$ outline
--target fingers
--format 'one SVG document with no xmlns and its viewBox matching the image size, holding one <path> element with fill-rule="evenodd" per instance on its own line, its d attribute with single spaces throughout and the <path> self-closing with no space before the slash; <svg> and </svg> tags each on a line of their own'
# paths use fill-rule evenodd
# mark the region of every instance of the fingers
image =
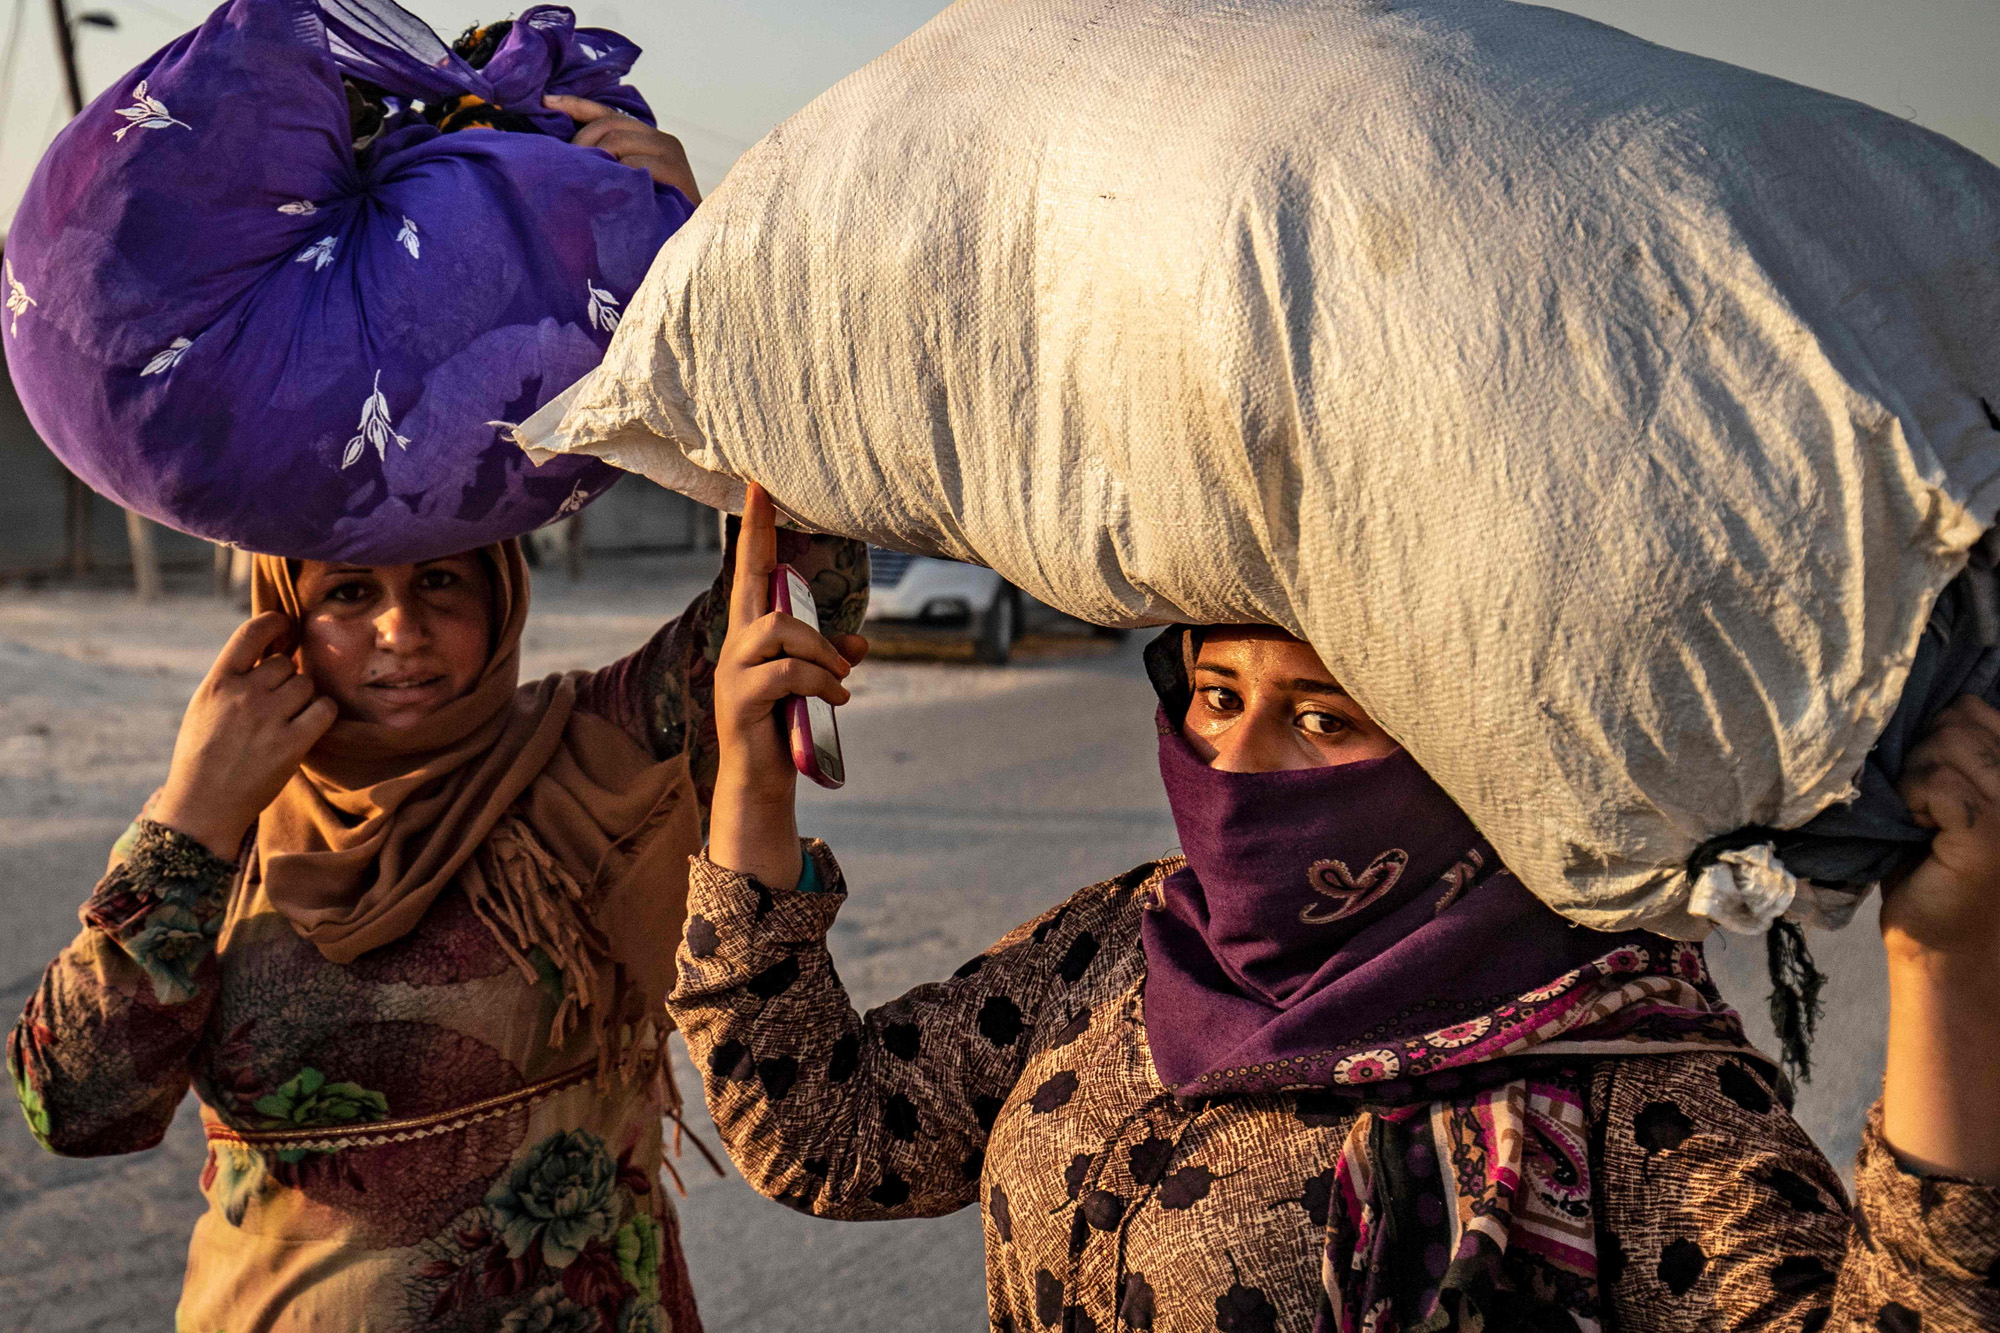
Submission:
<svg viewBox="0 0 2000 1333">
<path fill-rule="evenodd" d="M 2000 708 L 1996 708 L 1978 696 L 1967 694 L 1959 697 L 1942 712 L 1941 717 L 1953 718 L 1984 730 L 2000 742 Z"/>
<path fill-rule="evenodd" d="M 317 696 L 313 681 L 302 673 L 295 673 L 279 684 L 272 692 L 272 701 L 285 719 L 295 719 Z"/>
<path fill-rule="evenodd" d="M 264 658 L 241 676 L 246 682 L 261 687 L 266 690 L 274 690 L 300 675 L 290 657 L 272 655 Z"/>
<path fill-rule="evenodd" d="M 853 665 L 822 635 L 805 622 L 783 613 L 768 613 L 734 638 L 729 650 L 734 659 L 746 667 L 781 658 L 788 658 L 812 662 L 836 677 L 846 677 Z"/>
<path fill-rule="evenodd" d="M 543 98 L 545 107 L 566 115 L 584 126 L 623 115 L 615 109 L 589 99 L 569 95 L 549 94 Z"/>
<path fill-rule="evenodd" d="M 762 487 L 753 482 L 747 484 L 744 510 L 737 539 L 730 611 L 730 626 L 748 628 L 769 611 L 769 578 L 777 564 L 776 547 L 775 507 Z"/>
<path fill-rule="evenodd" d="M 784 657 L 745 668 L 741 673 L 744 691 L 741 703 L 753 703 L 762 707 L 774 706 L 782 699 L 792 696 L 818 697 L 836 706 L 848 703 L 851 696 L 836 674 L 817 664 L 798 658 Z"/>
<path fill-rule="evenodd" d="M 1922 766 L 1916 780 L 1907 781 L 1904 798 L 1916 823 L 1943 833 L 1967 830 L 1976 827 L 1990 802 L 1984 793 L 1958 769 L 1940 762 L 1933 761 Z"/>
<path fill-rule="evenodd" d="M 1969 695 L 1954 702 L 1941 713 L 1929 734 L 1909 754 L 1898 789 L 1918 822 L 1944 831 L 1973 827 L 1984 810 L 2000 811 L 2000 711 Z"/>
<path fill-rule="evenodd" d="M 226 642 L 211 672 L 213 677 L 247 672 L 267 656 L 289 627 L 289 618 L 279 611 L 267 611 L 251 618 L 238 627 Z"/>
<path fill-rule="evenodd" d="M 838 634 L 831 636 L 832 644 L 843 658 L 851 665 L 857 665 L 865 659 L 870 649 L 869 641 L 863 636 L 856 634 Z"/>
<path fill-rule="evenodd" d="M 1905 767 L 1905 782 L 1934 764 L 1943 763 L 1960 769 L 1965 777 L 2000 797 L 2000 712 L 1976 697 L 1963 696 L 1941 711 L 1927 735 L 1912 750 Z"/>
<path fill-rule="evenodd" d="M 586 147 L 596 147 L 626 162 L 635 156 L 648 155 L 671 157 L 681 146 L 676 138 L 629 117 L 617 116 L 586 125 L 573 137 L 572 143 Z"/>
<path fill-rule="evenodd" d="M 699 204 L 701 196 L 684 147 L 677 138 L 616 109 L 585 99 L 560 95 L 545 96 L 544 105 L 570 116 L 581 126 L 571 139 L 573 145 L 605 151 L 623 164 L 647 172 L 657 183 L 678 188 L 693 203 Z"/>
<path fill-rule="evenodd" d="M 329 696 L 316 696 L 288 723 L 292 731 L 302 744 L 302 752 L 320 739 L 338 719 L 338 706 Z"/>
<path fill-rule="evenodd" d="M 599 148 L 622 160 L 630 153 L 664 153 L 680 147 L 677 139 L 629 115 L 584 99 L 565 99 L 593 111 L 589 116 L 573 116 L 581 125 L 570 141 L 577 146 Z"/>
</svg>

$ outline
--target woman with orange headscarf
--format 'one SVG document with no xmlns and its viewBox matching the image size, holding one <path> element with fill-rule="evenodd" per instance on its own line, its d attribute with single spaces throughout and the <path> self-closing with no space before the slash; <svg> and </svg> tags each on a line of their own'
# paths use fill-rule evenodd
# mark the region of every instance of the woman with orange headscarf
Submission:
<svg viewBox="0 0 2000 1333">
<path fill-rule="evenodd" d="M 293 1327 L 696 1331 L 699 1327 L 673 1208 L 660 1186 L 663 1112 L 673 1108 L 664 1006 L 715 761 L 709 689 L 728 589 L 711 590 L 634 654 L 605 669 L 518 683 L 529 580 L 518 544 L 509 542 L 417 565 L 364 567 L 257 558 L 251 618 L 232 637 L 188 707 L 167 781 L 114 850 L 110 869 L 82 910 L 83 933 L 49 968 L 8 1045 L 19 1098 L 39 1141 L 64 1155 L 121 1154 L 157 1145 L 192 1082 L 210 1149 L 201 1184 L 211 1206 L 195 1230 L 177 1326 L 235 1331 Z M 853 542 L 787 537 L 828 621 L 851 627 L 865 603 L 865 560 Z"/>
</svg>

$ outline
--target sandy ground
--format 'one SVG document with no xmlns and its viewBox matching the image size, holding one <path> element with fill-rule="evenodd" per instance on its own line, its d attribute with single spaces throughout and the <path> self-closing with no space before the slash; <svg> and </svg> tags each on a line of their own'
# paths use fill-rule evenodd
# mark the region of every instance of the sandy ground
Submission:
<svg viewBox="0 0 2000 1333">
<path fill-rule="evenodd" d="M 864 1007 L 943 975 L 1009 928 L 1082 885 L 1173 847 L 1174 837 L 1152 763 L 1151 696 L 1138 665 L 1138 635 L 1121 645 L 1051 631 L 1004 669 L 911 659 L 864 664 L 841 722 L 851 781 L 837 794 L 808 789 L 801 823 L 839 851 L 854 892 L 831 941 L 843 977 Z M 15 870 L 0 879 L 0 1012 L 15 1013 L 49 958 L 66 943 L 110 843 L 163 773 L 183 702 L 240 613 L 190 586 L 150 608 L 112 591 L 0 592 L 0 842 Z M 718 1180 L 691 1153 L 680 1166 L 691 1193 L 682 1206 L 691 1264 L 710 1333 L 977 1330 L 985 1327 L 978 1218 L 970 1211 L 935 1221 L 849 1225 L 802 1218 L 755 1196 L 734 1172 Z M 189 1230 L 202 1205 L 195 1184 L 204 1153 L 190 1100 L 161 1148 L 128 1157 L 70 1161 L 40 1153 L 15 1114 L 0 1115 L 0 1331 L 169 1327 Z M 703 586 L 711 555 L 596 562 L 584 583 L 542 580 L 526 645 L 529 673 L 598 665 L 631 650 Z M 1875 933 L 1864 924 L 1814 943 L 1833 980 L 1815 1080 L 1801 1095 L 1799 1117 L 1844 1169 L 1880 1080 L 1884 970 Z M 1768 1049 L 1761 940 L 1711 946 L 1711 959 Z M 692 1125 L 714 1142 L 683 1060 Z"/>
</svg>

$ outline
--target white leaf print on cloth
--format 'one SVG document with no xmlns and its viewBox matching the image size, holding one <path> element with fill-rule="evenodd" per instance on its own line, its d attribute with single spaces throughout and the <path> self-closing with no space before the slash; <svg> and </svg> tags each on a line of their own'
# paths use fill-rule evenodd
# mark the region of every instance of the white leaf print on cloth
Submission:
<svg viewBox="0 0 2000 1333">
<path fill-rule="evenodd" d="M 302 199 L 280 205 L 277 210 L 282 214 L 297 216 L 313 216 L 318 210 L 317 204 L 310 200 Z"/>
<path fill-rule="evenodd" d="M 115 131 L 114 138 L 121 141 L 128 132 L 134 128 L 163 129 L 172 126 L 192 129 L 189 125 L 172 117 L 165 104 L 149 94 L 147 82 L 142 80 L 133 89 L 134 102 L 130 107 L 115 108 L 115 113 L 129 122 Z"/>
<path fill-rule="evenodd" d="M 155 355 L 140 373 L 142 377 L 162 374 L 177 364 L 191 344 L 191 340 L 185 337 L 177 337 L 164 349 Z"/>
<path fill-rule="evenodd" d="M 420 258 L 420 241 L 417 225 L 408 217 L 403 215 L 401 227 L 394 240 L 403 247 L 414 260 Z"/>
<path fill-rule="evenodd" d="M 551 522 L 557 521 L 580 510 L 589 501 L 590 496 L 582 482 L 577 481 L 572 491 L 563 502 Z"/>
<path fill-rule="evenodd" d="M 38 304 L 33 298 L 29 297 L 21 283 L 15 278 L 10 259 L 4 262 L 4 274 L 7 290 L 4 307 L 13 317 L 9 335 L 17 335 L 19 319 L 28 309 Z"/>
<path fill-rule="evenodd" d="M 316 272 L 322 270 L 332 262 L 337 237 L 329 234 L 302 250 L 295 258 L 294 262 L 301 263 L 311 262 Z"/>
<path fill-rule="evenodd" d="M 610 293 L 586 280 L 588 296 L 587 316 L 594 327 L 607 333 L 615 331 L 619 325 L 621 317 L 618 300 Z"/>
<path fill-rule="evenodd" d="M 375 375 L 373 391 L 364 404 L 357 433 L 347 444 L 341 464 L 344 469 L 360 459 L 368 445 L 372 444 L 377 450 L 378 458 L 385 459 L 388 445 L 392 440 L 401 448 L 407 450 L 410 441 L 396 432 L 390 418 L 387 400 L 379 388 L 380 370 Z"/>
</svg>

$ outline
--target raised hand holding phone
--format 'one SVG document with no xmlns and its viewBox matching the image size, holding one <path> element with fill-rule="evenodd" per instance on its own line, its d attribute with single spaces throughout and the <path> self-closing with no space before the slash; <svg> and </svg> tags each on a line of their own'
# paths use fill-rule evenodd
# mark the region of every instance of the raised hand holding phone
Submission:
<svg viewBox="0 0 2000 1333">
<path fill-rule="evenodd" d="M 773 888 L 794 888 L 802 871 L 794 807 L 798 772 L 791 741 L 789 700 L 796 698 L 844 705 L 850 696 L 842 681 L 867 652 L 866 639 L 853 635 L 825 636 L 800 617 L 774 608 L 770 582 L 779 569 L 775 509 L 767 493 L 753 483 L 748 487 L 736 550 L 728 628 L 715 676 L 715 710 L 720 754 L 710 825 L 709 856 L 718 866 L 751 876 Z"/>
</svg>

